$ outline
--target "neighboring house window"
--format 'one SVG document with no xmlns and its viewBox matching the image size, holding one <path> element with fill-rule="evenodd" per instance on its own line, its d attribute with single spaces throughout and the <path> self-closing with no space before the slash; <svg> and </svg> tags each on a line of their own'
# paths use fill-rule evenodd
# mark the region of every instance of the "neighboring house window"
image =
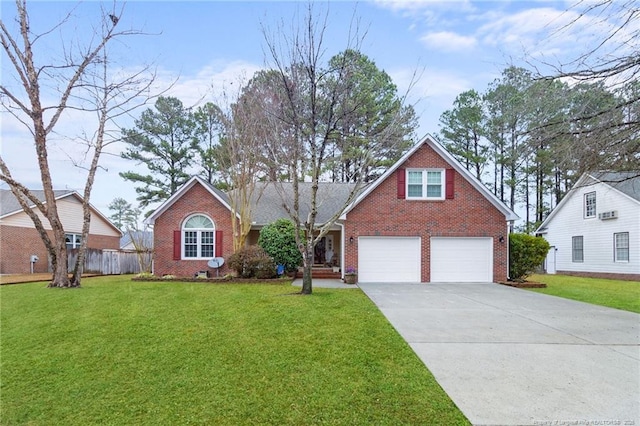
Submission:
<svg viewBox="0 0 640 426">
<path fill-rule="evenodd" d="M 573 236 L 572 239 L 572 262 L 583 262 L 584 260 L 583 240 L 583 236 Z"/>
<path fill-rule="evenodd" d="M 596 217 L 596 192 L 591 192 L 584 195 L 584 217 L 589 218 Z"/>
<path fill-rule="evenodd" d="M 619 262 L 629 262 L 629 235 L 628 231 L 623 233 L 614 233 L 614 261 Z"/>
<path fill-rule="evenodd" d="M 69 233 L 65 234 L 65 236 L 66 246 L 67 250 L 72 249 L 79 249 L 82 241 L 82 235 L 80 234 Z"/>
<path fill-rule="evenodd" d="M 444 177 L 445 171 L 442 169 L 427 169 L 421 170 L 409 169 L 407 172 L 407 199 L 426 199 L 443 200 L 445 197 L 445 175 Z"/>
<path fill-rule="evenodd" d="M 183 251 L 183 257 L 193 259 L 209 259 L 214 257 L 215 249 L 215 231 L 213 221 L 204 215 L 194 215 L 187 219 L 184 223 L 182 231 Z"/>
</svg>

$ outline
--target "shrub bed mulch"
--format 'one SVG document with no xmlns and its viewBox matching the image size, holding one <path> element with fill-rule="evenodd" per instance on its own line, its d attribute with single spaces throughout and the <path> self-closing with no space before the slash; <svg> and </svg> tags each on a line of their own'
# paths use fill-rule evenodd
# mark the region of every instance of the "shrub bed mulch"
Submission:
<svg viewBox="0 0 640 426">
<path fill-rule="evenodd" d="M 538 282 L 522 281 L 521 282 L 517 281 L 500 281 L 502 282 L 498 282 L 498 284 L 519 288 L 546 288 L 547 286 L 546 284 Z"/>
</svg>

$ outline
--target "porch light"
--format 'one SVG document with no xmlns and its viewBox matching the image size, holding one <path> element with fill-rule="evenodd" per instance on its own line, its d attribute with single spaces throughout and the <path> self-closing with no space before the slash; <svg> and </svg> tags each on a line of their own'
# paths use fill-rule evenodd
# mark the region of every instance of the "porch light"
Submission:
<svg viewBox="0 0 640 426">
<path fill-rule="evenodd" d="M 499 242 L 502 243 L 504 243 L 504 237 L 501 235 L 499 238 Z"/>
<path fill-rule="evenodd" d="M 354 238 L 352 235 L 349 239 L 349 243 L 352 244 L 353 244 L 354 240 Z"/>
</svg>

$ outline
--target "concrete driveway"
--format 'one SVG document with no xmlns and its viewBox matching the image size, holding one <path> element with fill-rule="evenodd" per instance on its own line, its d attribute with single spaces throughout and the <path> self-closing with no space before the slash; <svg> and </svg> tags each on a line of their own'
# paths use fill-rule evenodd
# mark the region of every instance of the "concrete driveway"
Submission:
<svg viewBox="0 0 640 426">
<path fill-rule="evenodd" d="M 640 315 L 495 284 L 362 284 L 358 285 L 378 307 L 434 375 L 442 387 L 471 422 L 476 425 L 640 425 Z"/>
</svg>

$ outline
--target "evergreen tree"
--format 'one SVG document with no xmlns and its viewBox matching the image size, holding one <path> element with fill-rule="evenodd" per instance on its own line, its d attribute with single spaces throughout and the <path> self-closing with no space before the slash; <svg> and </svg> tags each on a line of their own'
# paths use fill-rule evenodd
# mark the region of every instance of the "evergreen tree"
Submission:
<svg viewBox="0 0 640 426">
<path fill-rule="evenodd" d="M 146 165 L 147 173 L 136 171 L 130 171 L 119 173 L 124 179 L 139 184 L 136 188 L 141 207 L 145 207 L 152 203 L 164 201 L 175 193 L 178 188 L 188 180 L 189 176 L 188 170 L 193 167 L 193 160 L 196 152 L 197 142 L 195 135 L 196 124 L 192 113 L 184 107 L 181 101 L 172 97 L 159 97 L 154 105 L 155 109 L 148 109 L 144 111 L 139 119 L 135 120 L 135 129 L 122 129 L 123 140 L 130 146 L 121 154 L 123 158 L 135 161 L 137 165 Z"/>
</svg>

